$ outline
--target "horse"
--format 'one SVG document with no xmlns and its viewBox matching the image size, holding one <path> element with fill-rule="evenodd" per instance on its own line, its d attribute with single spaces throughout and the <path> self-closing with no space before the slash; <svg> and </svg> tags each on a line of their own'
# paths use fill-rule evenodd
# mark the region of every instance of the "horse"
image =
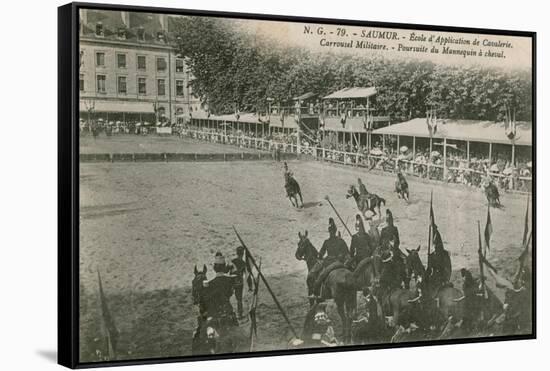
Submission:
<svg viewBox="0 0 550 371">
<path fill-rule="evenodd" d="M 305 260 L 309 274 L 319 260 L 319 254 L 317 250 L 310 241 L 308 237 L 308 232 L 307 229 L 304 233 L 298 232 L 299 239 L 297 248 L 295 254 L 296 260 Z M 308 290 L 308 297 L 310 297 L 309 301 L 311 307 L 315 304 L 315 300 L 312 298 L 313 294 L 313 285 L 309 281 L 307 286 Z"/>
<path fill-rule="evenodd" d="M 357 189 L 354 185 L 350 185 L 346 198 L 354 197 L 356 203 L 359 210 L 363 215 L 366 218 L 365 212 L 369 210 L 375 215 L 377 215 L 381 218 L 380 206 L 383 204 L 385 207 L 386 203 L 385 199 L 373 193 L 368 193 L 365 195 L 360 194 Z M 377 209 L 378 213 L 374 210 Z"/>
<path fill-rule="evenodd" d="M 192 342 L 192 355 L 241 352 L 250 351 L 250 338 L 247 333 L 246 329 L 236 326 L 227 327 L 227 322 L 220 318 L 208 317 L 208 304 L 206 299 L 208 296 L 208 287 L 204 286 L 203 282 L 207 280 L 207 269 L 204 264 L 201 272 L 194 266 L 194 276 L 192 280 L 192 292 L 193 304 L 199 306 L 199 312 L 197 328 L 194 332 Z"/>
<path fill-rule="evenodd" d="M 303 208 L 303 201 L 299 184 L 294 177 L 287 173 L 285 173 L 285 189 L 288 197 L 293 206 L 299 208 Z M 301 206 L 299 206 L 297 195 L 300 199 Z"/>
<path fill-rule="evenodd" d="M 500 197 L 499 192 L 497 187 L 493 181 L 489 181 L 488 183 L 484 183 L 484 190 L 489 206 L 496 207 L 501 207 Z"/>
<path fill-rule="evenodd" d="M 459 299 L 463 298 L 462 291 L 450 285 L 444 285 L 440 287 L 436 286 L 434 282 L 430 282 L 427 276 L 427 272 L 418 256 L 418 259 L 413 255 L 408 255 L 412 259 L 416 260 L 417 269 L 421 272 L 417 279 L 420 290 L 420 297 L 415 299 L 420 299 L 428 308 L 428 312 L 432 312 L 433 317 L 429 321 L 436 326 L 448 321 L 451 316 L 454 323 L 462 322 L 464 318 L 464 301 Z"/>
<path fill-rule="evenodd" d="M 408 203 L 409 199 L 409 189 L 408 184 L 403 174 L 399 171 L 397 174 L 397 179 L 395 183 L 395 192 L 397 193 L 398 197 L 403 199 L 407 201 Z"/>
<path fill-rule="evenodd" d="M 344 342 L 349 342 L 351 338 L 351 325 L 352 319 L 355 314 L 357 304 L 356 299 L 356 293 L 359 289 L 364 291 L 375 282 L 380 263 L 379 257 L 375 256 L 363 259 L 357 266 L 353 272 L 349 269 L 345 267 L 334 268 L 327 276 L 324 281 L 324 286 L 329 294 L 328 296 L 334 300 L 342 323 Z M 299 260 L 305 260 L 308 267 L 307 287 L 311 306 L 315 305 L 315 299 L 311 298 L 314 291 L 314 278 L 311 271 L 318 271 L 322 263 L 317 250 L 310 241 L 306 230 L 305 234 L 299 233 L 299 237 L 298 246 L 294 256 Z"/>
</svg>

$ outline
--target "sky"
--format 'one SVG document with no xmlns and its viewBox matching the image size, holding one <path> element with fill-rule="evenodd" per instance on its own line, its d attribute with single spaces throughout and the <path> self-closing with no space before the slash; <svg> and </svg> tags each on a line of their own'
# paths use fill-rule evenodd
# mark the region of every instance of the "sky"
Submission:
<svg viewBox="0 0 550 371">
<path fill-rule="evenodd" d="M 465 65 L 476 65 L 501 68 L 506 70 L 521 69 L 530 69 L 532 65 L 531 38 L 521 37 L 415 30 L 396 29 L 375 27 L 359 27 L 343 25 L 330 25 L 272 21 L 236 20 L 237 26 L 248 33 L 257 35 L 258 39 L 267 38 L 282 46 L 289 46 L 303 48 L 316 52 L 346 53 L 361 56 L 383 56 L 390 59 L 410 59 L 427 60 L 442 64 Z M 433 46 L 439 53 L 434 53 Z"/>
</svg>

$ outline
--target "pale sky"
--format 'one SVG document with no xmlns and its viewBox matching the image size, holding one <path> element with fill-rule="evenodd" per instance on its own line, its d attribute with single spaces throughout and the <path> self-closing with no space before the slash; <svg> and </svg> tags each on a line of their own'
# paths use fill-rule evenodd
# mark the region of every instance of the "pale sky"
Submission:
<svg viewBox="0 0 550 371">
<path fill-rule="evenodd" d="M 305 48 L 315 52 L 348 53 L 359 56 L 370 56 L 381 55 L 390 59 L 397 58 L 430 60 L 436 63 L 459 65 L 476 65 L 498 67 L 505 69 L 527 69 L 532 67 L 531 48 L 531 39 L 526 37 L 518 37 L 461 33 L 395 29 L 374 27 L 361 27 L 342 25 L 329 25 L 271 21 L 237 20 L 235 22 L 244 30 L 252 34 L 256 33 L 261 38 L 268 38 L 282 46 L 291 46 Z M 442 53 L 445 46 L 440 42 L 436 42 L 438 37 L 450 40 L 446 45 L 449 49 L 475 53 L 475 57 Z M 382 49 L 385 45 L 385 50 L 380 49 L 360 48 L 356 47 L 361 41 Z M 430 53 L 434 46 L 439 49 L 439 53 Z M 416 36 L 416 41 L 411 41 L 411 35 L 413 31 Z M 480 45 L 474 45 L 474 40 L 478 41 Z M 309 33 L 304 32 L 309 25 Z M 382 34 L 384 38 L 379 38 L 377 34 Z"/>
</svg>

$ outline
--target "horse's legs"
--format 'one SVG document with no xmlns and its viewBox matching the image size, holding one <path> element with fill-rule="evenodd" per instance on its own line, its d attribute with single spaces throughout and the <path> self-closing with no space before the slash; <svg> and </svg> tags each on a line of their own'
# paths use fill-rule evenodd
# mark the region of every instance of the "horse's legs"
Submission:
<svg viewBox="0 0 550 371">
<path fill-rule="evenodd" d="M 288 196 L 289 199 L 293 207 L 297 207 L 294 203 L 292 196 Z"/>
<path fill-rule="evenodd" d="M 344 298 L 340 298 L 337 300 L 335 300 L 337 306 L 337 310 L 340 316 L 342 325 L 342 336 L 344 340 L 344 342 L 347 342 L 349 331 L 348 316 L 347 318 L 345 304 L 345 300 Z"/>
<path fill-rule="evenodd" d="M 300 197 L 301 206 L 303 209 L 304 204 L 303 206 L 303 199 L 301 193 L 302 192 L 298 192 L 299 197 Z"/>
</svg>

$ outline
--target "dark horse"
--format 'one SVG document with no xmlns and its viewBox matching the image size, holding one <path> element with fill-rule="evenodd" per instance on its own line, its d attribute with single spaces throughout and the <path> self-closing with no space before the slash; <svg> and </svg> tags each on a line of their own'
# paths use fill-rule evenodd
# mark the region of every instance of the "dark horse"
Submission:
<svg viewBox="0 0 550 371">
<path fill-rule="evenodd" d="M 417 281 L 417 287 L 421 288 L 420 296 L 408 301 L 408 303 L 420 300 L 424 305 L 425 310 L 423 314 L 430 313 L 431 318 L 425 318 L 424 321 L 437 326 L 445 325 L 451 317 L 454 323 L 461 322 L 464 318 L 464 308 L 463 295 L 462 291 L 450 285 L 444 285 L 438 288 L 435 283 L 430 281 L 427 276 L 427 272 L 418 254 L 419 248 L 415 250 L 407 250 L 407 263 Z"/>
<path fill-rule="evenodd" d="M 371 285 L 377 275 L 376 270 L 378 265 L 376 258 L 366 258 L 359 263 L 357 267 L 353 272 L 344 267 L 334 269 L 328 275 L 325 280 L 325 286 L 336 305 L 342 323 L 344 342 L 349 342 L 351 338 L 351 326 L 352 320 L 355 314 L 357 304 L 356 297 L 356 291 L 362 290 Z M 299 237 L 298 246 L 295 255 L 298 260 L 303 260 L 307 263 L 308 270 L 307 284 L 309 297 L 313 294 L 313 282 L 315 281 L 311 276 L 311 271 L 318 268 L 318 264 L 322 264 L 317 250 L 310 241 L 306 231 L 304 234 L 298 233 Z M 316 303 L 310 299 L 310 305 Z"/>
<path fill-rule="evenodd" d="M 397 174 L 397 179 L 395 183 L 395 191 L 398 195 L 399 198 L 402 198 L 408 202 L 409 200 L 409 187 L 407 182 L 404 176 L 400 170 Z"/>
<path fill-rule="evenodd" d="M 211 317 L 208 316 L 208 287 L 205 287 L 204 281 L 207 281 L 207 269 L 204 264 L 201 272 L 194 266 L 194 277 L 192 281 L 192 292 L 193 304 L 199 306 L 199 312 L 197 328 L 193 334 L 192 345 L 192 355 L 207 354 L 214 354 L 250 351 L 250 340 L 245 330 L 238 326 L 232 326 L 228 327 L 223 319 Z"/>
<path fill-rule="evenodd" d="M 365 213 L 369 210 L 375 215 L 379 214 L 379 218 L 381 217 L 380 206 L 383 204 L 385 207 L 386 203 L 385 199 L 373 193 L 368 193 L 365 195 L 361 195 L 358 191 L 354 185 L 350 185 L 346 198 L 354 197 L 356 203 L 359 210 L 363 215 L 366 219 Z M 378 213 L 374 210 L 378 210 Z"/>
<path fill-rule="evenodd" d="M 484 189 L 487 200 L 490 206 L 496 207 L 500 207 L 501 205 L 499 192 L 497 187 L 493 181 L 492 180 L 484 184 Z"/>
<path fill-rule="evenodd" d="M 303 208 L 303 201 L 299 184 L 294 177 L 287 173 L 285 175 L 285 189 L 288 197 L 294 207 Z M 299 205 L 297 195 L 300 199 L 301 206 Z"/>
</svg>

